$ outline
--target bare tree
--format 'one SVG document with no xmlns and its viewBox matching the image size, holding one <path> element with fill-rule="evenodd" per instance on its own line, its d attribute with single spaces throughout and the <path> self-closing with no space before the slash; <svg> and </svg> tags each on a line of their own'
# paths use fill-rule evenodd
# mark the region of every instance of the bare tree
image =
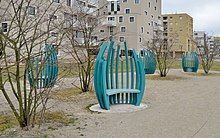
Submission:
<svg viewBox="0 0 220 138">
<path fill-rule="evenodd" d="M 101 18 L 104 18 L 100 15 L 99 14 L 99 10 L 106 6 L 103 6 L 98 8 L 92 8 L 86 7 L 84 3 L 78 3 L 77 6 L 77 10 L 73 11 L 71 13 L 66 21 L 69 25 L 65 30 L 67 41 L 66 51 L 72 56 L 73 60 L 71 64 L 77 66 L 77 71 L 80 85 L 74 85 L 79 88 L 84 92 L 88 92 L 91 88 L 91 80 L 92 82 L 94 64 L 99 48 L 101 41 L 98 36 L 100 34 L 96 34 L 99 29 L 102 25 Z M 105 36 L 104 39 L 106 38 Z"/>
<path fill-rule="evenodd" d="M 174 60 L 172 56 L 172 49 L 174 42 L 175 44 L 176 39 L 173 38 L 168 40 L 164 35 L 163 37 L 163 31 L 158 31 L 153 37 L 152 41 L 147 43 L 146 44 L 147 48 L 151 50 L 156 54 L 157 64 L 159 71 L 161 77 L 166 77 L 169 72 L 170 69 L 174 61 Z"/>
<path fill-rule="evenodd" d="M 41 52 L 41 47 L 48 43 L 55 43 L 59 44 L 62 39 L 62 35 L 60 35 L 56 38 L 51 37 L 51 32 L 58 30 L 62 23 L 63 22 L 55 21 L 55 15 L 59 9 L 60 10 L 61 6 L 56 6 L 54 7 L 52 2 L 47 1 L 43 0 L 38 1 L 28 0 L 3 0 L 0 4 L 0 10 L 1 14 L 0 18 L 0 22 L 5 24 L 0 28 L 0 45 L 1 49 L 0 70 L 0 88 L 7 102 L 14 114 L 19 123 L 20 127 L 26 130 L 28 129 L 36 123 L 36 115 L 40 112 L 44 112 L 46 104 L 48 100 L 48 95 L 51 89 L 51 88 L 38 90 L 36 86 L 30 86 L 27 79 L 27 74 L 28 70 L 34 70 L 32 63 L 33 59 L 39 56 Z M 41 61 L 41 66 L 42 66 L 45 61 Z M 39 73 L 41 71 L 42 67 L 40 67 Z M 39 78 L 37 75 L 35 80 Z"/>
<path fill-rule="evenodd" d="M 201 43 L 197 42 L 197 46 L 199 53 L 201 61 L 201 64 L 205 74 L 208 74 L 212 66 L 214 61 L 215 51 L 217 49 L 215 44 L 214 41 L 215 40 L 209 40 L 212 38 L 207 37 L 207 36 L 205 33 L 204 40 L 203 39 L 204 43 L 203 44 L 200 42 Z M 211 41 L 213 42 L 210 42 Z"/>
</svg>

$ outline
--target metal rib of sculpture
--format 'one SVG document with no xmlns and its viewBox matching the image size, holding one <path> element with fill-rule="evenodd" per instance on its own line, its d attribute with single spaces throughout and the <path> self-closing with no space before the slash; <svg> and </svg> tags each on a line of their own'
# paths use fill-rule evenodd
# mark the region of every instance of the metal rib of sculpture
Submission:
<svg viewBox="0 0 220 138">
<path fill-rule="evenodd" d="M 94 84 L 97 98 L 101 108 L 109 110 L 110 109 L 110 105 L 115 104 L 132 104 L 138 106 L 140 105 L 142 98 L 144 94 L 145 86 L 145 79 L 144 68 L 142 60 L 136 53 L 135 50 L 128 51 L 125 41 L 123 46 L 119 45 L 115 46 L 113 41 L 110 41 L 110 43 L 104 42 L 103 43 L 100 50 L 96 60 L 94 75 Z"/>
<path fill-rule="evenodd" d="M 199 67 L 199 58 L 197 53 L 195 52 L 186 52 L 188 53 L 184 53 L 182 56 L 182 67 L 184 72 L 197 72 L 197 71 Z"/>
<path fill-rule="evenodd" d="M 145 74 L 154 74 L 156 70 L 156 67 L 157 63 L 155 53 L 152 51 L 147 49 L 143 49 L 140 54 L 143 60 L 144 66 Z"/>
<path fill-rule="evenodd" d="M 33 63 L 31 63 L 29 68 L 28 71 L 28 79 L 31 87 L 35 87 L 39 89 L 44 88 L 48 88 L 53 87 L 58 77 L 58 63 L 57 52 L 53 45 L 46 45 L 44 49 L 43 53 L 33 59 Z"/>
</svg>

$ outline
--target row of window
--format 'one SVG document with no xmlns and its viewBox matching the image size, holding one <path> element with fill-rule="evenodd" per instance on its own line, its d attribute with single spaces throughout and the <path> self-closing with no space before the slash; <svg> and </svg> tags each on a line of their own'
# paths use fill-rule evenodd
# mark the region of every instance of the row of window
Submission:
<svg viewBox="0 0 220 138">
<path fill-rule="evenodd" d="M 125 37 L 119 37 L 119 41 L 122 42 L 126 41 L 125 40 Z M 140 36 L 139 38 L 139 42 L 142 42 L 142 38 Z"/>
<path fill-rule="evenodd" d="M 140 0 L 134 0 L 135 5 L 136 4 L 139 4 L 140 2 Z M 122 0 L 123 4 L 124 3 L 128 2 L 128 0 Z M 151 6 L 151 2 L 149 2 L 149 8 Z M 158 2 L 158 0 L 154 0 L 156 1 L 157 4 Z"/>
<path fill-rule="evenodd" d="M 8 32 L 8 23 L 3 23 L 1 24 L 2 26 L 1 28 L 3 32 Z M 58 33 L 56 32 L 51 32 L 51 36 L 53 37 L 57 37 L 58 35 Z"/>
<path fill-rule="evenodd" d="M 131 16 L 130 18 L 129 16 L 129 22 L 135 22 L 135 17 Z M 115 21 L 115 17 L 108 17 L 108 21 Z M 121 16 L 117 19 L 119 19 L 119 22 L 123 22 L 124 20 L 123 16 Z"/>
<path fill-rule="evenodd" d="M 72 0 L 66 0 L 66 2 L 67 6 L 71 6 Z M 59 3 L 60 3 L 60 0 L 52 0 L 52 2 Z"/>
</svg>

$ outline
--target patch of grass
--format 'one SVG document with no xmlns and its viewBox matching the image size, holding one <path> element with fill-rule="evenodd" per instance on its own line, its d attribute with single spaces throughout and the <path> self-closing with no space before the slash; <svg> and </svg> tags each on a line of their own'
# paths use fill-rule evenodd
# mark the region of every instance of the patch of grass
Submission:
<svg viewBox="0 0 220 138">
<path fill-rule="evenodd" d="M 60 101 L 65 101 L 69 99 L 74 96 L 79 94 L 83 92 L 79 89 L 77 88 L 69 88 L 67 89 L 63 89 L 65 90 L 58 91 L 51 93 L 53 95 L 51 95 L 53 99 L 62 100 Z"/>
<path fill-rule="evenodd" d="M 146 77 L 148 81 L 149 80 L 166 80 L 173 81 L 178 80 L 182 80 L 186 79 L 186 78 L 178 76 L 173 75 L 169 75 L 165 77 L 161 77 L 158 75 L 150 75 Z"/>
<path fill-rule="evenodd" d="M 18 123 L 16 119 L 13 115 L 0 115 L 0 132 L 2 132 L 9 128 L 11 128 L 17 125 L 18 125 Z"/>
<path fill-rule="evenodd" d="M 46 112 L 44 116 L 45 116 L 45 119 L 46 123 L 57 123 L 66 125 L 73 124 L 75 123 L 75 119 L 74 118 L 70 118 L 65 114 L 62 112 L 56 111 L 58 112 Z"/>
<path fill-rule="evenodd" d="M 213 65 L 211 69 L 211 70 L 216 71 L 220 71 L 220 61 L 214 61 Z"/>
<path fill-rule="evenodd" d="M 220 61 L 214 61 L 214 62 L 211 68 L 212 71 L 220 71 Z M 181 69 L 182 68 L 181 64 L 181 60 L 175 60 L 173 63 L 171 68 L 176 69 Z M 201 69 L 203 69 L 201 65 L 201 61 L 200 64 L 199 69 L 203 70 Z"/>
</svg>

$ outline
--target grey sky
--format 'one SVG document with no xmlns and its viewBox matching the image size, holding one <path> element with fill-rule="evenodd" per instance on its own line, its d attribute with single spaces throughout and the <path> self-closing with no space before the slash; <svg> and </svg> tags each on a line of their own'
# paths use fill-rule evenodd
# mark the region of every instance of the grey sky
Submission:
<svg viewBox="0 0 220 138">
<path fill-rule="evenodd" d="M 163 13 L 187 13 L 193 17 L 194 21 L 194 30 L 200 30 L 205 31 L 211 35 L 216 35 L 220 36 L 220 0 L 162 0 L 163 6 L 162 4 L 163 9 Z"/>
</svg>

